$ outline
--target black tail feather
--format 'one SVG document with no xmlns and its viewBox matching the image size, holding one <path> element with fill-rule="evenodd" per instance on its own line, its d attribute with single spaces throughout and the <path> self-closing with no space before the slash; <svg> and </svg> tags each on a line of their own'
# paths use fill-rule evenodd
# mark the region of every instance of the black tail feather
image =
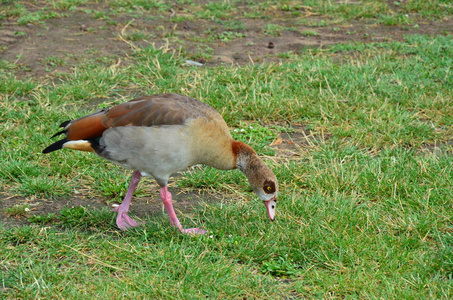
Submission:
<svg viewBox="0 0 453 300">
<path fill-rule="evenodd" d="M 61 149 L 64 143 L 65 143 L 69 140 L 65 139 L 60 140 L 52 144 L 43 150 L 42 153 L 47 153 L 55 151 Z M 68 120 L 63 122 L 58 126 L 65 128 L 71 121 L 72 120 Z M 65 129 L 63 130 L 58 132 L 51 137 L 52 138 L 53 138 L 59 135 L 67 132 L 67 130 Z"/>
<path fill-rule="evenodd" d="M 43 150 L 42 153 L 49 153 L 57 150 L 62 149 L 63 144 L 67 142 L 69 140 L 65 139 L 60 140 L 52 144 Z"/>
<path fill-rule="evenodd" d="M 66 133 L 66 130 L 63 130 L 53 135 L 51 138 L 53 138 L 61 134 Z"/>
<path fill-rule="evenodd" d="M 68 120 L 63 122 L 58 126 L 61 127 L 66 127 L 71 121 L 72 120 Z"/>
</svg>

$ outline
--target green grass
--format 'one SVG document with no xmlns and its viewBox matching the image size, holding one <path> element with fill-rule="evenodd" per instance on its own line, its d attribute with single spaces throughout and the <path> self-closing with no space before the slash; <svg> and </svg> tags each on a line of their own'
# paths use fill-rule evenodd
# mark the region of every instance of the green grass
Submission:
<svg viewBox="0 0 453 300">
<path fill-rule="evenodd" d="M 280 63 L 196 68 L 184 64 L 185 57 L 167 48 L 136 47 L 119 66 L 116 60 L 95 57 L 84 59 L 66 73 L 54 74 L 46 79 L 22 77 L 23 65 L 0 61 L 0 179 L 3 201 L 28 200 L 63 201 L 82 188 L 88 196 L 122 199 L 130 173 L 91 154 L 64 150 L 48 155 L 40 154 L 61 122 L 140 95 L 175 92 L 195 97 L 215 107 L 231 126 L 233 136 L 254 146 L 276 173 L 281 187 L 276 222 L 268 222 L 264 208 L 239 171 L 221 171 L 205 167 L 191 169 L 175 180 L 175 190 L 208 191 L 222 199 L 198 204 L 192 212 L 177 212 L 184 226 L 200 225 L 209 231 L 206 236 L 183 236 L 171 227 L 165 215 L 145 218 L 142 226 L 126 232 L 117 231 L 114 214 L 106 209 L 97 210 L 84 207 L 67 207 L 58 212 L 33 215 L 33 205 L 12 204 L 1 212 L 29 223 L 19 227 L 0 225 L 0 296 L 5 299 L 143 299 L 196 299 L 200 298 L 243 299 L 353 298 L 414 299 L 451 299 L 453 295 L 453 75 L 453 37 L 412 35 L 399 42 L 379 43 L 351 43 L 283 55 Z M 325 1 L 305 1 L 315 11 L 327 11 L 347 17 L 372 17 L 378 20 L 387 7 L 386 2 L 376 1 L 368 8 Z M 303 139 L 294 156 L 268 147 L 282 132 Z M 131 10 L 167 10 L 165 1 L 112 1 L 109 6 Z M 299 9 L 294 1 L 264 1 L 250 6 L 266 13 L 277 7 L 284 14 Z M 449 2 L 433 0 L 433 6 L 426 8 L 421 1 L 403 1 L 400 6 L 406 10 L 431 9 L 432 17 L 441 7 L 448 11 Z M 235 1 L 211 5 L 203 18 L 221 18 L 223 14 L 235 13 Z M 66 63 L 50 55 L 43 63 L 61 65 Z M 62 9 L 70 9 L 70 1 L 52 1 Z M 142 184 L 136 197 L 151 197 Z M 241 30 L 239 23 L 224 24 L 232 30 Z M 299 132 L 290 124 L 302 124 L 304 133 Z M 193 1 L 184 1 L 199 13 Z"/>
</svg>

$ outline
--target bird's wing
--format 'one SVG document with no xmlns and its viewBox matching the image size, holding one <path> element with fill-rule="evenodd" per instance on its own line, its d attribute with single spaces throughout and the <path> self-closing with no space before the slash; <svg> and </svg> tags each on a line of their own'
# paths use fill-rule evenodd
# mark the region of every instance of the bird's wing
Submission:
<svg viewBox="0 0 453 300">
<path fill-rule="evenodd" d="M 125 126 L 142 126 L 146 127 L 170 125 L 184 125 L 188 120 L 200 118 L 216 122 L 226 133 L 229 129 L 222 117 L 210 106 L 202 102 L 192 98 L 176 94 L 163 94 L 138 98 L 122 104 L 117 105 L 109 109 L 104 109 L 83 117 L 70 121 L 63 122 L 60 126 L 65 128 L 54 136 L 65 133 L 66 138 L 51 145 L 44 150 L 45 153 L 60 149 L 65 145 L 66 141 L 72 141 L 96 139 L 102 136 L 103 132 L 109 128 Z M 76 145 L 73 149 L 79 150 L 78 148 L 80 144 L 69 144 Z M 93 150 L 88 146 L 88 151 Z M 67 143 L 65 147 L 70 146 Z"/>
</svg>

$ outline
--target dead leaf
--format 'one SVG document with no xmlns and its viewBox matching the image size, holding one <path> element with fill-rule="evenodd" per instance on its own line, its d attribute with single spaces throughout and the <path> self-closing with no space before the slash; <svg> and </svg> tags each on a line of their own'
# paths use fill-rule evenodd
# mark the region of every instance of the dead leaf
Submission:
<svg viewBox="0 0 453 300">
<path fill-rule="evenodd" d="M 282 144 L 282 140 L 283 141 L 281 137 L 278 138 L 273 142 L 269 145 L 272 146 L 273 146 Z"/>
</svg>

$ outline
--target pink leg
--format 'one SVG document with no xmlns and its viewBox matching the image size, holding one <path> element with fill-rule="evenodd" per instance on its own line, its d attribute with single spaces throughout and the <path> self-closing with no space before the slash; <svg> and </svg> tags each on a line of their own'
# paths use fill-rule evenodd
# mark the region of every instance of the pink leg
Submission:
<svg viewBox="0 0 453 300">
<path fill-rule="evenodd" d="M 165 187 L 161 187 L 160 192 L 161 197 L 163 201 L 165 209 L 169 216 L 171 225 L 178 228 L 182 233 L 187 234 L 204 234 L 207 232 L 206 231 L 200 228 L 196 228 L 184 229 L 183 228 L 178 219 L 174 210 L 174 208 L 172 202 L 172 197 L 171 193 L 167 191 L 167 186 L 163 186 Z"/>
<path fill-rule="evenodd" d="M 141 178 L 141 173 L 138 171 L 134 171 L 125 197 L 120 205 L 113 210 L 118 212 L 116 221 L 117 225 L 121 230 L 125 230 L 132 227 L 138 226 L 137 222 L 132 219 L 132 218 L 128 216 L 128 212 L 132 197 L 134 191 Z"/>
</svg>

